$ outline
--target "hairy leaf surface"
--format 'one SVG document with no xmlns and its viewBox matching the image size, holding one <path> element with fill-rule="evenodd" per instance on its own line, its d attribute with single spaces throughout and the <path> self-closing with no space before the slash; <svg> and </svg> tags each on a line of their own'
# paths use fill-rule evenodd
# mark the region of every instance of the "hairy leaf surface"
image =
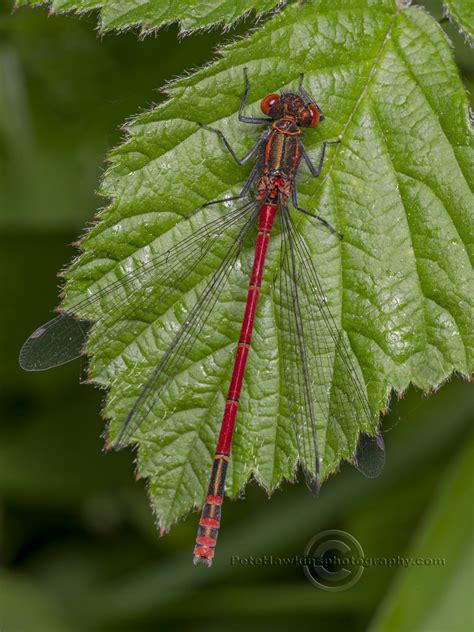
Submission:
<svg viewBox="0 0 474 632">
<path fill-rule="evenodd" d="M 455 21 L 472 43 L 474 36 L 474 0 L 444 0 L 444 7 L 450 19 Z"/>
<path fill-rule="evenodd" d="M 179 22 L 182 33 L 219 25 L 229 26 L 253 10 L 258 14 L 267 12 L 284 3 L 274 0 L 260 0 L 256 2 L 252 0 L 227 0 L 216 2 L 205 0 L 174 0 L 170 2 L 164 2 L 153 0 L 52 0 L 49 4 L 51 13 L 59 13 L 70 12 L 82 13 L 96 9 L 100 11 L 100 28 L 102 32 L 114 29 L 122 30 L 134 27 L 140 28 L 143 34 L 160 28 L 172 22 Z M 17 0 L 16 6 L 32 5 L 33 6 L 45 4 L 45 0 Z"/>
</svg>

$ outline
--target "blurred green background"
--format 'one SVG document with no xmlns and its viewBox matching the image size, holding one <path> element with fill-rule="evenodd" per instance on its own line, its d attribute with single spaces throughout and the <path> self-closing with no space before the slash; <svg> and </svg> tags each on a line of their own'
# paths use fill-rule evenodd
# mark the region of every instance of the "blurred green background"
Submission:
<svg viewBox="0 0 474 632">
<path fill-rule="evenodd" d="M 83 371 L 79 362 L 44 373 L 26 374 L 19 369 L 16 356 L 23 341 L 57 303 L 58 271 L 76 254 L 72 244 L 103 201 L 95 197 L 107 150 L 121 142 L 119 127 L 129 117 L 164 98 L 157 90 L 166 81 L 209 60 L 216 45 L 249 28 L 251 18 L 226 35 L 216 31 L 178 40 L 173 26 L 140 43 L 134 33 L 96 37 L 94 15 L 48 18 L 46 10 L 20 10 L 11 16 L 6 3 L 0 11 L 0 274 L 2 293 L 0 350 L 0 631 L 141 631 L 170 629 L 283 630 L 289 629 L 352 630 L 449 631 L 474 629 L 470 592 L 473 580 L 472 500 L 473 468 L 472 425 L 474 394 L 469 384 L 454 379 L 429 399 L 412 390 L 402 402 L 393 401 L 391 413 L 384 420 L 387 466 L 379 480 L 367 480 L 347 465 L 324 486 L 317 501 L 301 485 L 287 485 L 270 500 L 254 485 L 248 486 L 245 501 L 226 502 L 217 559 L 212 569 L 192 566 L 191 555 L 198 517 L 195 513 L 161 539 L 155 530 L 143 482 L 135 482 L 132 453 L 106 454 L 102 451 L 101 392 L 79 384 Z M 446 558 L 444 568 L 368 568 L 354 588 L 338 593 L 325 593 L 312 586 L 298 567 L 231 565 L 230 555 L 301 555 L 309 539 L 323 529 L 343 529 L 356 536 L 368 557 L 421 556 Z M 469 49 L 450 24 L 444 26 L 456 43 L 456 56 L 467 86 L 473 85 L 473 72 Z M 433 13 L 442 14 L 438 3 L 432 2 Z"/>
</svg>

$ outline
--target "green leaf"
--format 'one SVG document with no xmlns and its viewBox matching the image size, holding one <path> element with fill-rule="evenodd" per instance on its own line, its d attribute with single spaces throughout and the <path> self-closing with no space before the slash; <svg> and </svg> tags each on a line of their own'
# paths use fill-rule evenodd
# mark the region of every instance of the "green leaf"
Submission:
<svg viewBox="0 0 474 632">
<path fill-rule="evenodd" d="M 457 23 L 465 35 L 472 41 L 474 34 L 474 0 L 444 0 L 445 11 L 449 19 Z"/>
<path fill-rule="evenodd" d="M 51 13 L 63 13 L 71 11 L 82 13 L 95 9 L 100 10 L 100 31 L 106 31 L 116 29 L 121 30 L 133 27 L 140 27 L 143 35 L 173 22 L 180 22 L 181 34 L 198 29 L 208 28 L 217 25 L 229 26 L 250 12 L 255 11 L 257 15 L 270 11 L 283 3 L 278 0 L 261 0 L 257 3 L 253 0 L 226 0 L 218 2 L 210 2 L 206 0 L 173 0 L 173 2 L 157 2 L 153 0 L 52 0 L 49 4 Z M 45 0 L 17 0 L 15 6 L 35 6 L 45 4 Z"/>
<path fill-rule="evenodd" d="M 472 605 L 470 596 L 473 577 L 474 559 L 474 549 L 471 531 L 472 523 L 467 517 L 471 515 L 473 486 L 472 472 L 474 464 L 474 441 L 470 440 L 456 460 L 432 506 L 408 556 L 414 560 L 413 565 L 400 571 L 369 632 L 388 632 L 409 629 L 425 632 L 436 630 L 469 630 L 472 626 Z"/>
<path fill-rule="evenodd" d="M 467 99 L 446 39 L 437 23 L 420 8 L 399 9 L 389 0 L 361 0 L 350 4 L 325 0 L 289 7 L 248 39 L 224 48 L 220 61 L 170 86 L 168 102 L 136 118 L 129 126 L 129 139 L 112 153 L 101 192 L 113 200 L 94 228 L 81 241 L 83 252 L 68 272 L 65 306 L 69 307 L 128 272 L 218 215 L 216 206 L 185 219 L 200 203 L 237 193 L 250 169 L 237 167 L 213 133 L 200 129 L 195 120 L 222 128 L 240 156 L 258 138 L 259 129 L 238 123 L 237 113 L 243 88 L 243 68 L 247 65 L 252 83 L 248 113 L 258 113 L 258 101 L 269 92 L 295 85 L 301 72 L 305 71 L 305 84 L 327 117 L 317 130 L 306 130 L 303 142 L 316 163 L 323 139 L 342 137 L 340 144 L 331 148 L 320 179 L 313 180 L 302 167 L 298 185 L 302 206 L 325 217 L 345 235 L 342 243 L 311 218 L 301 215 L 297 218 L 336 321 L 342 323 L 355 367 L 360 367 L 373 411 L 385 410 L 390 390 L 403 391 L 412 383 L 425 391 L 436 388 L 455 371 L 467 375 L 473 368 L 472 278 L 472 134 L 469 127 Z M 246 244 L 229 288 L 214 309 L 208 330 L 204 330 L 185 369 L 177 376 L 137 434 L 139 474 L 149 479 L 149 495 L 160 525 L 164 529 L 203 500 L 239 331 L 252 253 L 252 242 Z M 281 361 L 288 349 L 281 348 L 271 284 L 281 265 L 278 234 L 271 242 L 238 417 L 226 493 L 237 496 L 252 474 L 265 489 L 272 490 L 284 479 L 293 478 L 298 456 L 285 403 Z M 91 379 L 109 390 L 105 414 L 111 419 L 110 434 L 115 436 L 145 383 L 196 300 L 197 295 L 226 252 L 230 242 L 225 240 L 213 250 L 213 259 L 179 284 L 179 292 L 164 304 L 156 301 L 144 307 L 133 294 L 133 314 L 121 312 L 125 322 L 119 332 L 98 326 L 86 346 L 91 360 Z M 321 419 L 318 441 L 324 479 L 354 452 L 362 423 L 328 417 Z M 120 297 L 119 289 L 87 310 L 74 309 L 81 316 L 98 321 Z M 336 375 L 327 386 L 336 389 Z"/>
</svg>

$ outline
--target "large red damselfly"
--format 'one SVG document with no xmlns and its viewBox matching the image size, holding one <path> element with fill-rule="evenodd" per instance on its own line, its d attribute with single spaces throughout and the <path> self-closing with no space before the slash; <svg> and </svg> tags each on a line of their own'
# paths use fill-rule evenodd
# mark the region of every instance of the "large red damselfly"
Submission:
<svg viewBox="0 0 474 632">
<path fill-rule="evenodd" d="M 163 252 L 141 263 L 134 262 L 131 271 L 118 274 L 112 283 L 107 283 L 36 330 L 25 343 L 20 354 L 20 365 L 27 370 L 42 370 L 65 363 L 80 355 L 88 336 L 102 336 L 112 344 L 126 332 L 132 339 L 143 330 L 133 331 L 132 321 L 139 321 L 150 307 L 158 303 L 166 307 L 176 301 L 182 284 L 211 257 L 215 246 L 223 242 L 228 244 L 227 251 L 154 368 L 144 381 L 142 389 L 132 404 L 112 445 L 118 449 L 135 441 L 140 428 L 187 362 L 196 339 L 204 335 L 204 328 L 252 230 L 257 228 L 254 254 L 241 330 L 194 551 L 194 562 L 212 563 L 219 530 L 227 467 L 230 458 L 235 425 L 271 231 L 277 217 L 280 223 L 281 263 L 275 291 L 287 408 L 298 450 L 299 461 L 311 491 L 319 490 L 321 458 L 319 447 L 325 444 L 319 436 L 331 424 L 340 428 L 353 421 L 362 432 L 352 463 L 366 475 L 377 476 L 384 464 L 384 447 L 380 433 L 374 437 L 364 431 L 373 431 L 376 424 L 369 405 L 362 373 L 348 347 L 344 333 L 330 310 L 307 245 L 287 205 L 291 197 L 293 209 L 318 221 L 339 239 L 343 236 L 323 218 L 299 206 L 295 178 L 302 159 L 315 178 L 321 173 L 329 140 L 323 142 L 317 166 L 313 164 L 301 141 L 302 128 L 313 128 L 325 119 L 320 108 L 303 87 L 303 74 L 296 92 L 269 93 L 260 104 L 266 118 L 243 115 L 251 84 L 244 69 L 245 86 L 238 117 L 241 122 L 267 126 L 243 158 L 239 159 L 222 132 L 206 125 L 201 126 L 218 135 L 235 161 L 241 166 L 256 155 L 257 159 L 240 194 L 206 203 L 201 209 L 223 203 L 227 211 Z M 130 269 L 129 259 L 116 265 L 121 271 Z M 104 301 L 107 306 L 99 319 L 96 313 Z M 254 190 L 251 199 L 239 205 Z"/>
</svg>

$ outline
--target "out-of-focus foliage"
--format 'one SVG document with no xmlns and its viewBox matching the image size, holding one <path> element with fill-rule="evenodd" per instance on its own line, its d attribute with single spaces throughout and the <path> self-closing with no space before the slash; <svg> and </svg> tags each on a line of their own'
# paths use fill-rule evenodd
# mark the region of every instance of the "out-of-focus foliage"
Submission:
<svg viewBox="0 0 474 632">
<path fill-rule="evenodd" d="M 473 622 L 473 610 L 470 596 L 474 570 L 474 553 L 472 533 L 472 516 L 474 443 L 472 436 L 452 464 L 440 486 L 439 495 L 433 502 L 410 548 L 410 554 L 413 559 L 432 561 L 426 565 L 415 566 L 402 570 L 397 585 L 382 605 L 379 619 L 375 621 L 371 632 L 396 632 L 407 629 L 414 629 L 420 632 L 431 632 L 435 630 L 470 630 Z M 418 588 L 421 583 L 427 588 L 420 594 Z M 438 577 L 436 582 L 431 581 L 434 574 Z M 438 565 L 437 560 L 444 562 Z"/>
<path fill-rule="evenodd" d="M 438 533 L 462 544 L 469 514 L 447 520 L 444 510 L 435 511 L 448 501 L 445 494 L 456 479 L 456 465 L 462 459 L 471 434 L 474 405 L 471 385 L 453 380 L 428 399 L 411 389 L 404 401 L 391 403 L 392 412 L 384 421 L 388 461 L 382 477 L 369 482 L 348 466 L 324 486 L 318 499 L 311 500 L 302 484 L 291 486 L 268 502 L 258 487 L 248 487 L 245 502 L 227 503 L 218 557 L 212 570 L 192 567 L 191 556 L 198 516 L 192 515 L 163 538 L 157 537 L 142 483 L 133 481 L 131 455 L 102 453 L 99 391 L 78 385 L 79 363 L 42 374 L 24 374 L 16 365 L 21 342 L 57 302 L 56 272 L 76 251 L 70 244 L 98 205 L 90 191 L 97 188 L 105 149 L 119 142 L 118 124 L 145 104 L 160 99 L 153 90 L 174 75 L 209 58 L 218 37 L 191 37 L 186 55 L 172 30 L 139 44 L 131 35 L 96 40 L 92 33 L 96 21 L 57 17 L 48 21 L 45 11 L 23 12 L 1 17 L 1 46 L 13 51 L 23 79 L 23 104 L 33 125 L 37 156 L 49 161 L 48 178 L 35 179 L 34 166 L 27 170 L 28 151 L 16 158 L 16 105 L 4 116 L 5 99 L 1 98 L 0 241 L 0 283 L 2 291 L 0 322 L 0 628 L 41 632 L 145 632 L 174 629 L 286 631 L 290 628 L 365 631 L 383 600 L 405 583 L 403 567 L 367 568 L 355 588 L 336 594 L 323 593 L 308 583 L 300 568 L 232 565 L 230 555 L 301 555 L 309 538 L 326 528 L 343 528 L 359 538 L 367 556 L 433 555 L 437 541 L 422 534 Z M 419 602 L 431 604 L 433 591 L 444 589 L 454 598 L 447 611 L 454 617 L 466 606 L 465 593 L 433 569 L 421 575 L 410 568 Z M 457 38 L 456 56 L 467 84 L 472 85 L 472 72 L 462 38 Z M 68 160 L 74 161 L 85 141 L 89 172 L 68 169 Z M 452 569 L 460 558 L 451 548 L 443 553 Z M 125 82 L 120 71 L 135 59 L 139 61 Z M 43 74 L 35 56 L 54 61 Z M 460 476 L 459 500 L 470 480 Z M 52 108 L 49 92 L 57 89 L 57 107 Z M 442 24 L 454 39 L 456 31 L 452 24 Z M 93 116 L 81 116 L 85 103 Z M 94 49 L 92 58 L 80 41 Z M 74 116 L 67 114 L 78 103 Z"/>
</svg>

